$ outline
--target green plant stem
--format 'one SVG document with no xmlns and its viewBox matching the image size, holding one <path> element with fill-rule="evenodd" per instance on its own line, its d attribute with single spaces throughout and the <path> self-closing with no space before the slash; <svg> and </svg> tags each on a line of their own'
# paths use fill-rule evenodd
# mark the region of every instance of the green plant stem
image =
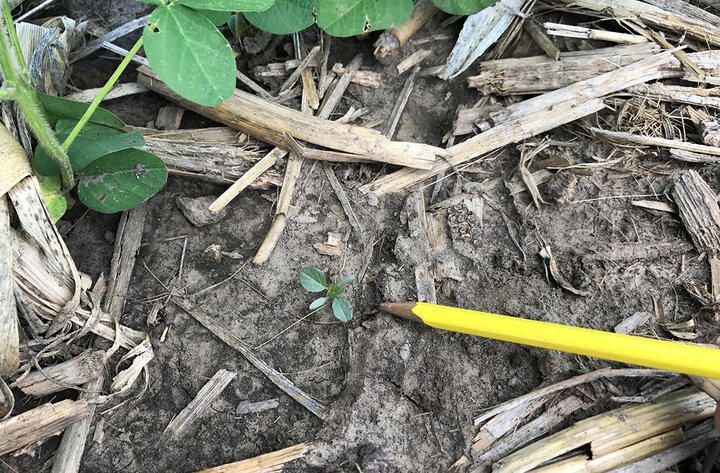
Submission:
<svg viewBox="0 0 720 473">
<path fill-rule="evenodd" d="M 17 89 L 14 87 L 0 87 L 0 99 L 5 100 L 15 100 L 18 94 Z"/>
<path fill-rule="evenodd" d="M 67 150 L 98 107 L 101 102 L 111 90 L 134 56 L 142 46 L 143 42 L 143 37 L 141 36 L 100 91 L 65 141 L 62 146 L 64 150 Z"/>
<path fill-rule="evenodd" d="M 39 102 L 22 54 L 19 48 L 19 43 L 11 17 L 8 0 L 2 0 L 2 11 L 0 29 L 0 63 L 4 78 L 4 87 L 8 90 L 15 89 L 15 98 L 24 118 L 36 136 L 39 142 L 48 152 L 60 169 L 63 190 L 71 190 L 75 183 L 69 159 L 66 153 L 61 147 L 54 133 L 50 128 L 44 115 L 43 109 Z"/>
</svg>

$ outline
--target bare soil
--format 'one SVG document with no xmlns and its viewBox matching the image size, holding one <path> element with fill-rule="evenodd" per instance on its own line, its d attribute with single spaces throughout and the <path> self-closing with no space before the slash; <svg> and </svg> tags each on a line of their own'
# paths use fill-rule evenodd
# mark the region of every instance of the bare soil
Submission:
<svg viewBox="0 0 720 473">
<path fill-rule="evenodd" d="M 307 458 L 287 465 L 285 472 L 443 472 L 469 448 L 474 432 L 472 418 L 484 409 L 569 374 L 605 366 L 605 362 L 432 329 L 373 310 L 373 302 L 416 298 L 414 250 L 404 206 L 408 191 L 373 201 L 356 189 L 386 170 L 380 166 L 340 165 L 335 168 L 373 248 L 367 252 L 355 236 L 319 165 L 306 161 L 293 200 L 289 222 L 270 260 L 262 266 L 249 265 L 235 278 L 197 300 L 205 310 L 249 345 L 258 346 L 257 355 L 329 407 L 330 422 L 322 422 L 269 382 L 243 358 L 171 303 L 165 307 L 156 326 L 147 325 L 150 302 L 177 273 L 185 239 L 169 239 L 186 235 L 187 245 L 181 287 L 190 294 L 227 278 L 253 256 L 272 220 L 275 191 L 246 191 L 229 206 L 227 216 L 217 224 L 198 228 L 189 223 L 176 206 L 177 197 L 219 196 L 224 187 L 174 177 L 150 202 L 143 241 L 122 323 L 150 334 L 156 357 L 150 365 L 148 392 L 103 415 L 102 432 L 93 432 L 83 459 L 82 472 L 189 472 L 266 453 L 301 442 L 315 442 Z M 663 307 L 671 322 L 695 318 L 703 340 L 716 340 L 718 329 L 704 322 L 699 305 L 682 289 L 682 281 L 709 281 L 707 261 L 695 252 L 676 215 L 634 207 L 631 201 L 661 196 L 669 184 L 671 168 L 661 155 L 635 157 L 581 136 L 579 126 L 550 133 L 551 138 L 572 144 L 552 147 L 538 159 L 564 157 L 575 163 L 623 157 L 619 164 L 590 171 L 561 171 L 539 189 L 547 202 L 537 209 L 526 191 L 511 196 L 507 186 L 517 168 L 519 152 L 511 147 L 443 180 L 441 200 L 461 190 L 485 199 L 482 222 L 462 204 L 433 212 L 446 240 L 440 251 L 447 278 L 437 282 L 439 303 L 553 322 L 607 330 L 635 312 Z M 481 97 L 466 87 L 465 75 L 445 83 L 435 78 L 419 78 L 395 138 L 438 145 L 451 126 L 457 104 L 471 106 Z M 357 51 L 365 53 L 365 68 L 381 72 L 386 83 L 378 90 L 351 85 L 341 112 L 351 105 L 368 107 L 371 119 L 388 117 L 406 76 L 396 77 L 395 64 L 418 46 L 411 45 L 382 65 L 372 57 L 372 38 L 335 40 L 331 62 L 347 63 Z M 79 269 L 95 278 L 108 270 L 117 218 L 75 208 L 61 224 Z M 348 287 L 355 314 L 350 323 L 338 323 L 329 310 L 318 312 L 268 343 L 262 344 L 304 316 L 313 297 L 299 286 L 298 274 L 304 266 L 318 266 L 334 279 L 347 274 L 357 274 L 367 265 L 365 276 Z M 166 425 L 189 403 L 206 381 L 221 367 L 239 374 L 205 415 L 185 436 L 161 447 L 155 444 Z M 75 0 L 59 4 L 53 12 L 100 19 L 110 28 L 145 13 L 148 5 L 130 1 L 94 2 Z M 107 103 L 129 124 L 145 126 L 167 102 L 152 93 Z M 98 86 L 117 61 L 108 53 L 100 53 L 77 64 L 71 83 L 80 88 Z M 39 471 L 58 445 L 50 440 L 27 455 L 4 459 L 0 471 Z M 549 245 L 566 280 L 587 297 L 572 294 L 552 280 L 539 251 Z M 260 413 L 235 416 L 238 402 L 278 399 L 280 407 Z M 329 231 L 343 234 L 342 256 L 323 256 L 312 245 L 327 240 Z M 443 63 L 453 42 L 435 42 L 427 66 Z M 187 112 L 181 127 L 208 126 L 210 121 Z M 205 250 L 212 245 L 243 257 L 214 259 Z M 473 238 L 447 224 L 460 219 L 476 230 Z M 442 18 L 436 18 L 415 36 L 424 37 L 436 32 Z M 699 169 L 714 189 L 720 189 L 719 177 L 711 170 Z M 667 337 L 653 320 L 640 330 Z M 500 185 L 481 187 L 480 182 L 501 177 Z M 428 202 L 432 182 L 422 189 Z M 619 386 L 632 394 L 635 385 Z"/>
</svg>

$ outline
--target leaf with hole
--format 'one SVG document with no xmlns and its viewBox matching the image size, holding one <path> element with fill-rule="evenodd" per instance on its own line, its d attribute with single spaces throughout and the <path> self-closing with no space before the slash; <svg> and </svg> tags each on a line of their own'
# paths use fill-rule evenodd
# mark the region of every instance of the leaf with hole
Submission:
<svg viewBox="0 0 720 473">
<path fill-rule="evenodd" d="M 170 87 L 184 97 L 202 105 L 217 106 L 232 95 L 235 89 L 236 66 L 233 52 L 225 38 L 209 20 L 196 11 L 179 4 L 171 4 L 171 6 L 161 6 L 155 9 L 148 20 L 158 28 L 155 32 L 152 26 L 145 27 L 143 34 L 146 55 L 151 65 L 160 78 Z"/>
<path fill-rule="evenodd" d="M 177 3 L 192 8 L 199 9 L 218 10 L 222 11 L 251 12 L 262 11 L 266 10 L 272 6 L 275 0 L 177 0 Z"/>
<path fill-rule="evenodd" d="M 79 176 L 78 195 L 81 201 L 89 208 L 105 213 L 112 213 L 129 209 L 137 205 L 160 190 L 167 180 L 167 170 L 163 161 L 153 153 L 132 148 L 119 151 L 103 156 L 78 172 Z"/>
<path fill-rule="evenodd" d="M 342 278 L 337 282 L 337 286 L 342 287 L 343 287 L 347 284 L 355 279 L 355 276 L 353 275 L 348 275 Z"/>
<path fill-rule="evenodd" d="M 38 181 L 44 200 L 53 223 L 55 223 L 64 215 L 67 210 L 67 201 L 61 190 L 61 180 L 59 175 L 53 176 L 38 176 Z"/>
<path fill-rule="evenodd" d="M 317 268 L 313 267 L 305 267 L 300 271 L 299 279 L 302 287 L 311 292 L 319 292 L 327 289 L 328 285 L 324 273 Z"/>
<path fill-rule="evenodd" d="M 107 154 L 124 149 L 145 146 L 145 141 L 143 136 L 137 129 L 129 133 L 116 129 L 93 123 L 88 123 L 73 142 L 67 152 L 73 171 L 77 172 L 95 160 Z M 38 146 L 33 157 L 33 164 L 38 174 L 47 176 L 59 173 L 59 168 L 42 146 Z M 74 120 L 61 119 L 57 122 L 56 133 L 60 142 L 64 141 L 78 122 Z"/>
<path fill-rule="evenodd" d="M 315 20 L 313 13 L 317 0 L 278 0 L 275 4 L 267 10 L 261 12 L 245 13 L 244 15 L 249 22 L 258 28 L 274 34 L 288 34 L 300 31 L 312 25 Z"/>
<path fill-rule="evenodd" d="M 220 11 L 201 9 L 194 9 L 199 13 L 204 16 L 208 19 L 216 26 L 220 26 L 226 23 L 231 15 L 231 11 Z"/>
<path fill-rule="evenodd" d="M 317 299 L 310 304 L 309 309 L 312 310 L 316 309 L 322 306 L 328 299 L 328 297 L 322 297 Z"/>
<path fill-rule="evenodd" d="M 342 297 L 336 297 L 333 301 L 332 306 L 333 312 L 336 318 L 343 322 L 348 322 L 352 317 L 352 307 L 349 301 Z"/>
<path fill-rule="evenodd" d="M 51 127 L 55 127 L 58 120 L 63 118 L 79 120 L 90 106 L 90 104 L 80 102 L 64 98 L 41 93 L 37 93 L 38 98 L 44 109 Z M 122 129 L 125 125 L 122 120 L 110 112 L 99 107 L 91 116 L 89 121 L 115 128 Z"/>
<path fill-rule="evenodd" d="M 356 35 L 371 31 L 388 28 L 393 25 L 399 25 L 404 22 L 410 17 L 413 7 L 413 0 L 317 0 L 316 13 L 317 24 L 330 35 L 343 37 Z"/>
<path fill-rule="evenodd" d="M 472 15 L 496 3 L 499 0 L 432 0 L 435 5 L 440 9 L 448 13 L 455 15 Z"/>
</svg>

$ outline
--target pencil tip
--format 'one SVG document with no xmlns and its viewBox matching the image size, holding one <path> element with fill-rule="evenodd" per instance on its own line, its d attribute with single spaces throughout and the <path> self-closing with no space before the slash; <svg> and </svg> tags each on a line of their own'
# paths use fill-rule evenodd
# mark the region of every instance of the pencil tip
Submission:
<svg viewBox="0 0 720 473">
<path fill-rule="evenodd" d="M 376 310 L 380 309 L 381 305 L 380 303 L 376 302 L 375 301 L 372 305 L 373 309 L 377 309 Z"/>
</svg>

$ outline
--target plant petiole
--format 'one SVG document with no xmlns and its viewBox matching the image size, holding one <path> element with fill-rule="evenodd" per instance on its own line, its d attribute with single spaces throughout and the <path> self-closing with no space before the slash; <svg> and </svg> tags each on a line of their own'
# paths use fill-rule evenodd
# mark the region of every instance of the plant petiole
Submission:
<svg viewBox="0 0 720 473">
<path fill-rule="evenodd" d="M 62 147 L 66 152 L 72 143 L 97 109 L 100 103 L 111 90 L 132 59 L 143 45 L 143 37 L 141 36 L 126 56 L 95 98 L 80 120 L 62 145 Z"/>
</svg>

